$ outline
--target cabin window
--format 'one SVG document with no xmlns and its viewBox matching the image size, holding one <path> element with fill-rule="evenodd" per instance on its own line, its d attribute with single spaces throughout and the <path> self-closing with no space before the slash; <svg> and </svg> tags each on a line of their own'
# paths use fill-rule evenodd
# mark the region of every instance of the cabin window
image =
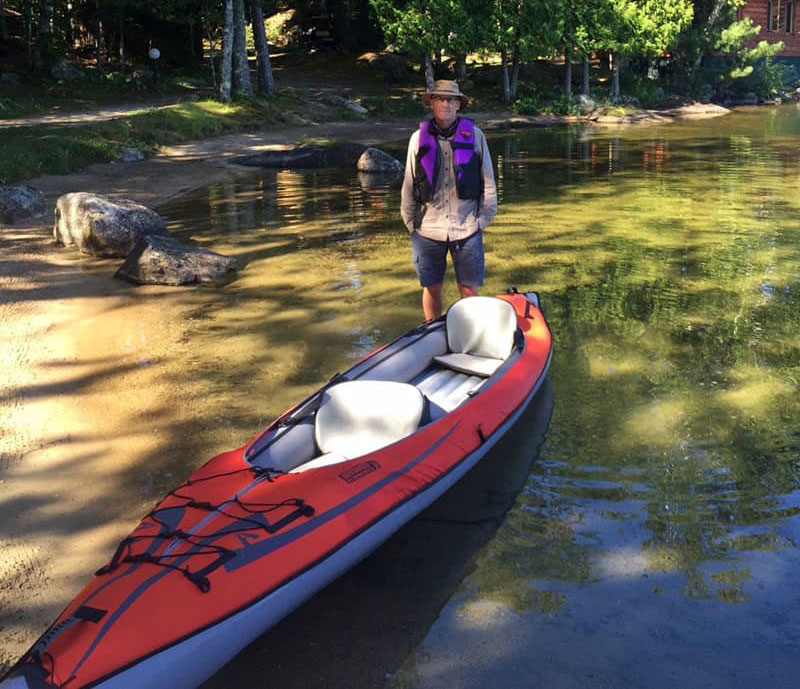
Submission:
<svg viewBox="0 0 800 689">
<path fill-rule="evenodd" d="M 784 2 L 780 0 L 768 3 L 768 31 L 783 33 L 794 33 L 794 21 L 793 2 Z"/>
</svg>

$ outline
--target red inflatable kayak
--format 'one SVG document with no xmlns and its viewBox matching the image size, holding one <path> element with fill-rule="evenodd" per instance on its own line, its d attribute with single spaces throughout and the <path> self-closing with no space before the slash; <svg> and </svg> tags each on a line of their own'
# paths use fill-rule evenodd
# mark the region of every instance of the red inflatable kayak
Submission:
<svg viewBox="0 0 800 689">
<path fill-rule="evenodd" d="M 446 317 L 422 325 L 366 357 L 279 418 L 245 447 L 215 457 L 167 495 L 141 522 L 41 638 L 0 682 L 0 689 L 108 687 L 139 688 L 197 686 L 252 641 L 321 588 L 358 562 L 449 488 L 486 454 L 522 413 L 545 378 L 552 352 L 551 335 L 534 294 L 463 298 L 451 307 Z"/>
</svg>

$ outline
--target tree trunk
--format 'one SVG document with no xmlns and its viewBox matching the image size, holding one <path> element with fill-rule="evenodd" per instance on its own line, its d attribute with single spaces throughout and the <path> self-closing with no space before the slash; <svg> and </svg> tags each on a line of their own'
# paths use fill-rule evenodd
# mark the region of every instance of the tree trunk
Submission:
<svg viewBox="0 0 800 689">
<path fill-rule="evenodd" d="M 261 0 L 250 0 L 251 19 L 257 56 L 258 78 L 258 85 L 259 91 L 268 94 L 272 94 L 275 90 L 268 45 L 264 23 L 264 17 Z"/>
<path fill-rule="evenodd" d="M 564 94 L 568 96 L 572 94 L 572 51 L 570 45 L 566 43 L 564 50 L 564 63 L 565 67 L 564 74 L 564 83 L 563 90 Z"/>
<path fill-rule="evenodd" d="M 119 31 L 119 43 L 118 47 L 119 67 L 119 72 L 124 74 L 125 68 L 125 33 L 124 18 L 122 14 L 120 14 L 118 23 Z"/>
<path fill-rule="evenodd" d="M 433 65 L 430 53 L 426 53 L 424 57 L 423 66 L 424 75 L 425 75 L 426 86 L 428 90 L 432 90 L 435 79 L 434 74 Z"/>
<path fill-rule="evenodd" d="M 620 54 L 615 52 L 611 54 L 612 66 L 612 84 L 611 95 L 612 99 L 619 98 L 620 94 L 620 66 L 621 58 Z"/>
<path fill-rule="evenodd" d="M 6 40 L 8 37 L 8 31 L 6 19 L 5 15 L 4 0 L 0 0 L 0 40 Z"/>
<path fill-rule="evenodd" d="M 703 35 L 706 39 L 716 23 L 723 8 L 728 4 L 728 0 L 716 0 L 703 29 Z M 696 71 L 701 65 L 705 53 L 703 45 L 701 43 L 699 51 L 693 65 L 693 71 Z"/>
<path fill-rule="evenodd" d="M 582 95 L 589 97 L 590 95 L 590 68 L 589 55 L 584 53 L 582 61 Z"/>
<path fill-rule="evenodd" d="M 356 52 L 356 45 L 349 14 L 349 9 L 345 0 L 326 0 L 325 4 L 328 11 L 332 17 L 336 48 L 346 53 L 351 54 Z"/>
<path fill-rule="evenodd" d="M 40 0 L 38 21 L 37 23 L 35 43 L 33 54 L 33 64 L 36 69 L 44 69 L 49 59 L 51 28 L 51 22 L 53 10 L 53 0 Z"/>
<path fill-rule="evenodd" d="M 455 77 L 457 81 L 464 81 L 466 78 L 466 54 L 460 53 L 455 56 Z"/>
<path fill-rule="evenodd" d="M 509 93 L 509 102 L 516 100 L 519 77 L 520 65 L 520 46 L 518 41 L 512 53 L 512 66 Z"/>
<path fill-rule="evenodd" d="M 252 87 L 246 45 L 246 33 L 244 0 L 234 0 L 233 5 L 233 92 L 243 94 L 252 95 Z"/>
<path fill-rule="evenodd" d="M 22 4 L 22 11 L 25 30 L 27 49 L 27 61 L 29 70 L 33 68 L 33 21 L 32 14 L 33 10 L 31 0 L 29 0 Z"/>
<path fill-rule="evenodd" d="M 219 97 L 222 102 L 231 102 L 232 76 L 233 30 L 233 0 L 224 0 L 224 17 L 222 47 L 222 56 L 220 68 L 220 74 Z"/>
<path fill-rule="evenodd" d="M 502 87 L 502 99 L 503 103 L 508 104 L 511 102 L 511 98 L 508 63 L 507 54 L 504 48 L 501 52 L 501 65 Z"/>
</svg>

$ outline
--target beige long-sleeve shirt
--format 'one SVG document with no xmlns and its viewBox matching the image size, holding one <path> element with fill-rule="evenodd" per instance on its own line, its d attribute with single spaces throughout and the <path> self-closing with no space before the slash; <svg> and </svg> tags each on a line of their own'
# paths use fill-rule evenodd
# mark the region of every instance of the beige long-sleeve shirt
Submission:
<svg viewBox="0 0 800 689">
<path fill-rule="evenodd" d="M 483 177 L 483 193 L 479 199 L 458 199 L 453 163 L 453 152 L 449 140 L 437 136 L 440 151 L 437 184 L 430 201 L 425 204 L 425 211 L 419 227 L 414 227 L 414 219 L 417 214 L 417 205 L 413 193 L 414 168 L 416 164 L 416 153 L 418 149 L 419 129 L 413 133 L 409 142 L 403 183 L 401 191 L 401 216 L 410 233 L 416 229 L 422 236 L 439 241 L 463 239 L 487 227 L 497 212 L 497 194 L 492 164 L 485 136 L 478 127 L 474 127 L 475 139 L 475 149 L 481 159 L 481 173 Z"/>
</svg>

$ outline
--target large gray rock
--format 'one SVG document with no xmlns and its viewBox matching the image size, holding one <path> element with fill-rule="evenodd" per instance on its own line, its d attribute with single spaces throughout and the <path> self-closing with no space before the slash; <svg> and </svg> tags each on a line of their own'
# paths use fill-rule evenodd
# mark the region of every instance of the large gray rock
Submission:
<svg viewBox="0 0 800 689">
<path fill-rule="evenodd" d="M 183 285 L 197 283 L 221 282 L 230 278 L 240 268 L 235 258 L 227 257 L 207 249 L 185 245 L 170 237 L 146 235 L 139 239 L 123 264 L 115 274 L 115 277 L 137 284 Z"/>
<path fill-rule="evenodd" d="M 144 206 L 128 199 L 115 199 L 83 192 L 63 194 L 56 202 L 54 233 L 55 239 L 66 246 L 75 245 L 81 252 L 103 257 L 126 257 L 139 238 L 145 235 L 169 235 L 163 219 L 159 214 Z"/>
<path fill-rule="evenodd" d="M 74 81 L 83 77 L 84 73 L 82 70 L 76 67 L 71 62 L 63 57 L 57 60 L 50 70 L 51 78 L 62 81 Z"/>
<path fill-rule="evenodd" d="M 357 170 L 361 172 L 387 174 L 402 174 L 404 170 L 404 165 L 399 161 L 380 149 L 369 147 L 362 153 L 357 162 Z"/>
<path fill-rule="evenodd" d="M 6 186 L 0 185 L 0 223 L 9 224 L 30 218 L 42 216 L 45 212 L 45 201 L 42 193 L 35 189 L 25 186 Z"/>
</svg>

